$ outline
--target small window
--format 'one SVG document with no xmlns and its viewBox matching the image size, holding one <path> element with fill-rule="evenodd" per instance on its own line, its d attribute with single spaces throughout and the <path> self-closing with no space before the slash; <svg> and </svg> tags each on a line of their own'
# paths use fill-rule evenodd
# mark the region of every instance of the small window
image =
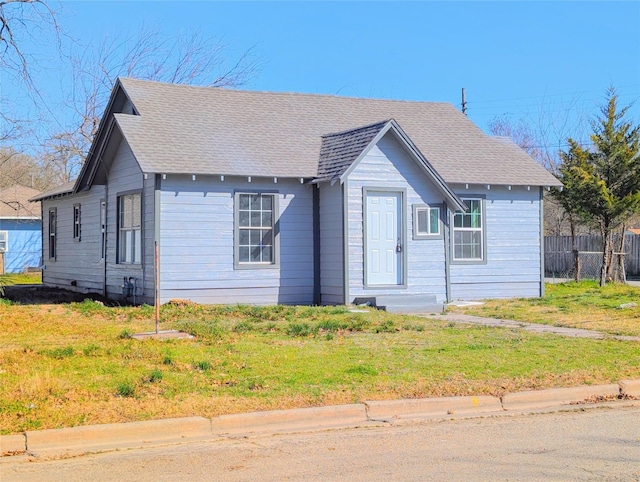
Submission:
<svg viewBox="0 0 640 482">
<path fill-rule="evenodd" d="M 81 208 L 80 204 L 75 204 L 73 207 L 73 237 L 75 241 L 80 241 L 81 237 Z"/>
<path fill-rule="evenodd" d="M 9 248 L 8 243 L 8 231 L 0 231 L 0 253 L 4 253 L 8 251 Z"/>
<path fill-rule="evenodd" d="M 48 244 L 49 248 L 49 259 L 55 259 L 57 254 L 57 244 L 56 240 L 57 234 L 57 212 L 56 208 L 54 208 L 49 210 L 49 215 L 48 219 L 49 223 L 48 228 L 49 240 Z"/>
<path fill-rule="evenodd" d="M 440 206 L 420 205 L 414 205 L 413 215 L 414 223 L 414 239 L 437 237 L 441 237 Z"/>
<path fill-rule="evenodd" d="M 462 199 L 469 208 L 466 212 L 460 211 L 456 211 L 454 215 L 453 230 L 453 261 L 474 262 L 482 262 L 485 258 L 483 208 L 483 199 Z"/>
<path fill-rule="evenodd" d="M 100 221 L 101 235 L 100 254 L 100 258 L 104 260 L 106 253 L 106 201 L 102 200 L 100 204 Z"/>
<path fill-rule="evenodd" d="M 139 193 L 118 196 L 118 225 L 119 229 L 118 238 L 118 263 L 125 264 L 140 264 L 142 252 L 141 221 L 141 194 Z"/>
<path fill-rule="evenodd" d="M 277 264 L 276 228 L 277 194 L 241 193 L 235 193 L 235 230 L 234 234 L 235 242 L 235 267 L 250 267 L 273 266 Z"/>
</svg>

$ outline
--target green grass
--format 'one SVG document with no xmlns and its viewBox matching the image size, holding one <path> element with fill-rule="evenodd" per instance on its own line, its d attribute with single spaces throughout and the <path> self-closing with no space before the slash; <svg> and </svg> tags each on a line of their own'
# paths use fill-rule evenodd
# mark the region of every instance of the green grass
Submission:
<svg viewBox="0 0 640 482">
<path fill-rule="evenodd" d="M 85 302 L 59 305 L 24 305 L 0 304 L 0 408 L 0 433 L 14 433 L 25 430 L 194 415 L 211 417 L 227 413 L 360 402 L 366 400 L 482 394 L 498 395 L 507 391 L 604 383 L 640 376 L 640 345 L 636 342 L 563 338 L 514 330 L 450 323 L 431 318 L 394 315 L 373 310 L 354 314 L 344 307 L 301 307 L 203 306 L 186 303 L 164 305 L 161 310 L 162 329 L 181 329 L 194 335 L 196 339 L 135 340 L 131 334 L 153 330 L 153 311 L 148 307 L 106 307 L 99 303 Z M 538 303 L 546 309 L 583 310 L 582 305 L 571 306 L 570 297 L 581 296 L 573 287 L 557 287 Z M 591 286 L 579 286 L 580 291 L 603 310 L 618 310 L 616 303 L 632 295 L 590 292 Z M 526 312 L 526 308 L 513 308 L 508 315 Z"/>
<path fill-rule="evenodd" d="M 495 318 L 595 330 L 614 335 L 623 335 L 640 336 L 640 287 L 611 283 L 601 288 L 595 281 L 583 281 L 558 284 L 547 284 L 544 297 L 540 298 L 501 300 L 488 300 L 484 305 L 450 309 L 452 311 Z"/>
<path fill-rule="evenodd" d="M 8 274 L 0 275 L 0 285 L 8 286 L 10 285 L 33 284 L 41 284 L 42 280 L 41 272 L 35 273 L 12 273 Z"/>
</svg>

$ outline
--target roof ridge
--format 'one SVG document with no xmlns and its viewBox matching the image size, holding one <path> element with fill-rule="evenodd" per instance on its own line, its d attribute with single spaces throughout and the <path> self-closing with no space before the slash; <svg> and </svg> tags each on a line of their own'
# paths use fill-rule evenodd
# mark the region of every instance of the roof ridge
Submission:
<svg viewBox="0 0 640 482">
<path fill-rule="evenodd" d="M 411 100 L 381 98 L 377 97 L 370 97 L 348 96 L 333 94 L 286 91 L 253 90 L 247 89 L 239 89 L 231 87 L 224 87 L 174 83 L 141 79 L 130 77 L 120 77 L 119 80 L 155 85 L 161 85 L 184 89 L 209 90 L 213 90 L 251 94 L 265 94 L 277 96 L 297 96 L 317 98 L 327 98 L 346 99 L 395 103 L 424 104 L 439 105 L 443 105 L 455 107 L 452 103 L 441 101 Z"/>
<path fill-rule="evenodd" d="M 342 131 L 325 134 L 321 135 L 321 138 L 327 138 L 335 136 L 343 135 L 349 133 L 356 133 L 360 131 L 386 125 L 388 123 L 394 119 L 387 119 L 385 120 L 362 126 L 351 129 L 347 129 Z"/>
</svg>

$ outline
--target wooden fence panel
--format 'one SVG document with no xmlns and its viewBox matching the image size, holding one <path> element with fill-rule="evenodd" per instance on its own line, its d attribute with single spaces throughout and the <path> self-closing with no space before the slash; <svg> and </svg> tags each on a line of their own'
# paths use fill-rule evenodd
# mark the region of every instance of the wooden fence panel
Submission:
<svg viewBox="0 0 640 482">
<path fill-rule="evenodd" d="M 544 242 L 545 262 L 545 271 L 547 277 L 556 274 L 571 273 L 573 269 L 572 236 L 545 236 Z M 640 276 L 640 235 L 628 235 L 625 236 L 625 268 L 627 276 Z M 575 237 L 578 251 L 591 253 L 602 252 L 602 240 L 600 236 L 596 235 L 583 235 Z"/>
</svg>

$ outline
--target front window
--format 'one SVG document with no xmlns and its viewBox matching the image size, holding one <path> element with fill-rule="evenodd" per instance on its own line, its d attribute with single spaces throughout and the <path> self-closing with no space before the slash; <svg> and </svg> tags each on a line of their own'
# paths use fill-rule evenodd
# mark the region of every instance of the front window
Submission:
<svg viewBox="0 0 640 482">
<path fill-rule="evenodd" d="M 141 194 L 139 193 L 118 196 L 118 221 L 119 225 L 118 248 L 118 262 L 122 264 L 140 264 L 141 260 L 142 247 L 141 232 Z"/>
<path fill-rule="evenodd" d="M 57 254 L 56 250 L 57 220 L 57 212 L 55 208 L 49 210 L 49 224 L 48 228 L 49 240 L 49 259 L 55 259 Z"/>
<path fill-rule="evenodd" d="M 273 194 L 243 193 L 236 193 L 235 200 L 235 265 L 239 267 L 246 266 L 268 266 L 276 264 L 276 231 L 277 195 Z"/>
<path fill-rule="evenodd" d="M 453 261 L 484 261 L 483 204 L 482 199 L 463 199 L 469 208 L 466 212 L 460 211 L 456 211 L 454 215 L 453 230 Z"/>
<path fill-rule="evenodd" d="M 414 239 L 438 237 L 441 235 L 440 220 L 440 207 L 425 205 L 414 205 L 413 219 L 414 221 Z"/>
</svg>

